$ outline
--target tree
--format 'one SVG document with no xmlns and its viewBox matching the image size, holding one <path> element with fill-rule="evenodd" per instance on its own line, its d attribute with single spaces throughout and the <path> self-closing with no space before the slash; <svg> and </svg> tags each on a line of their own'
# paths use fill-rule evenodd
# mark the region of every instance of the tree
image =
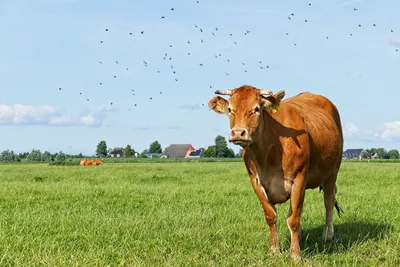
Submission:
<svg viewBox="0 0 400 267">
<path fill-rule="evenodd" d="M 387 154 L 388 158 L 391 159 L 398 159 L 400 158 L 399 151 L 397 149 L 393 149 L 387 152 Z"/>
<path fill-rule="evenodd" d="M 235 157 L 240 158 L 242 157 L 242 153 L 243 149 L 241 147 L 238 152 L 235 156 Z"/>
<path fill-rule="evenodd" d="M 52 161 L 52 156 L 50 152 L 49 151 L 45 151 L 41 156 L 41 160 L 47 162 Z"/>
<path fill-rule="evenodd" d="M 369 152 L 366 150 L 365 150 L 360 153 L 360 157 L 363 159 L 369 158 L 370 156 Z"/>
<path fill-rule="evenodd" d="M 125 154 L 126 157 L 130 157 L 134 156 L 136 152 L 135 152 L 134 148 L 133 150 L 129 144 L 128 144 L 124 150 Z"/>
<path fill-rule="evenodd" d="M 209 146 L 204 152 L 204 157 L 217 157 L 217 149 L 215 145 L 213 146 Z"/>
<path fill-rule="evenodd" d="M 147 158 L 146 154 L 150 152 L 149 151 L 148 149 L 144 149 L 138 156 L 140 158 Z"/>
<path fill-rule="evenodd" d="M 22 152 L 24 153 L 19 153 L 18 156 L 19 161 L 23 161 L 26 160 L 27 156 L 28 158 L 29 152 Z"/>
<path fill-rule="evenodd" d="M 383 148 L 377 148 L 376 150 L 376 154 L 377 153 L 379 158 L 382 159 L 386 158 L 387 154 L 387 151 Z"/>
<path fill-rule="evenodd" d="M 26 158 L 26 161 L 33 162 L 40 162 L 42 159 L 42 154 L 40 150 L 38 148 L 37 150 L 33 149 Z"/>
<path fill-rule="evenodd" d="M 103 157 L 107 156 L 107 146 L 106 141 L 103 140 L 98 143 L 96 151 L 96 155 L 99 157 Z"/>
<path fill-rule="evenodd" d="M 376 149 L 374 148 L 370 148 L 372 149 L 367 149 L 367 153 L 368 152 L 370 156 L 374 156 L 376 152 Z"/>
<path fill-rule="evenodd" d="M 64 153 L 60 151 L 59 154 L 58 152 L 54 159 L 56 161 L 65 161 L 67 157 L 68 156 Z"/>
<path fill-rule="evenodd" d="M 152 143 L 150 145 L 148 152 L 151 153 L 162 153 L 162 150 L 161 145 L 157 140 Z"/>
<path fill-rule="evenodd" d="M 4 152 L 3 150 L 0 156 L 0 161 L 3 162 L 15 162 L 19 160 L 17 155 L 13 152 L 15 151 L 5 150 Z"/>
<path fill-rule="evenodd" d="M 226 155 L 224 155 L 228 158 L 234 158 L 235 156 L 235 151 L 234 153 L 233 149 L 229 148 L 226 150 Z"/>
<path fill-rule="evenodd" d="M 227 142 L 223 136 L 219 135 L 215 138 L 215 144 L 217 152 L 217 157 L 227 157 L 228 151 Z"/>
</svg>

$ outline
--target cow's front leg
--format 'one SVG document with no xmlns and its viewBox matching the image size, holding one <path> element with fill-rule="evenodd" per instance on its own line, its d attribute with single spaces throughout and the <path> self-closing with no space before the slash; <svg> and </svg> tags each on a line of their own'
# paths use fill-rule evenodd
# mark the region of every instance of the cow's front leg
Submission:
<svg viewBox="0 0 400 267">
<path fill-rule="evenodd" d="M 273 254 L 280 252 L 279 243 L 279 239 L 278 235 L 276 221 L 277 223 L 277 215 L 275 206 L 271 204 L 268 200 L 267 196 L 264 189 L 259 180 L 259 178 L 255 168 L 254 164 L 251 164 L 250 171 L 248 168 L 248 172 L 251 182 L 252 186 L 263 208 L 266 220 L 269 227 L 270 233 L 270 245 L 269 252 Z"/>
<path fill-rule="evenodd" d="M 290 254 L 290 258 L 297 261 L 301 259 L 300 252 L 300 244 L 299 240 L 300 228 L 300 222 L 304 200 L 305 192 L 305 186 L 306 168 L 296 175 L 296 177 L 293 182 L 291 190 L 290 207 L 287 222 L 290 231 L 291 239 Z"/>
<path fill-rule="evenodd" d="M 300 243 L 301 241 L 301 225 L 299 225 L 298 232 L 298 237 Z M 290 205 L 289 207 L 288 216 L 289 217 L 291 213 L 292 215 L 292 209 Z M 301 217 L 303 210 L 302 208 L 300 215 L 300 217 Z"/>
</svg>

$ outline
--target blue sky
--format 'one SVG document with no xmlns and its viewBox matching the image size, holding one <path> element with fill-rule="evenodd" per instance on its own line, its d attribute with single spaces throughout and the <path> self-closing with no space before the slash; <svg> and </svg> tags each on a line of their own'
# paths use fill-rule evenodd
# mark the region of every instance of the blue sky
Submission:
<svg viewBox="0 0 400 267">
<path fill-rule="evenodd" d="M 109 147 L 130 145 L 140 152 L 156 139 L 164 146 L 173 143 L 192 143 L 195 148 L 210 146 L 218 134 L 228 137 L 229 128 L 228 118 L 210 111 L 206 104 L 216 89 L 230 89 L 246 84 L 274 91 L 286 89 L 286 98 L 305 91 L 326 95 L 338 106 L 345 131 L 345 148 L 373 147 L 400 148 L 400 120 L 398 111 L 400 54 L 400 34 L 399 1 L 321 1 L 245 1 L 180 0 L 114 1 L 92 0 L 0 0 L 0 89 L 0 125 L 1 129 L 0 150 L 9 149 L 19 152 L 36 148 L 53 152 L 61 150 L 68 153 L 93 154 L 99 141 L 106 140 Z M 237 152 L 238 147 L 230 145 Z"/>
</svg>

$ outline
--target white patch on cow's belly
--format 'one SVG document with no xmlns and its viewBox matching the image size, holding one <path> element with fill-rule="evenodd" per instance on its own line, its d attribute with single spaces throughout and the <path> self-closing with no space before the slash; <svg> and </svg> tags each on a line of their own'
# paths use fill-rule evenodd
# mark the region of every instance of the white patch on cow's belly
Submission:
<svg viewBox="0 0 400 267">
<path fill-rule="evenodd" d="M 293 182 L 291 180 L 285 179 L 284 182 L 284 188 L 286 193 L 290 195 L 292 188 Z"/>
<path fill-rule="evenodd" d="M 266 193 L 265 189 L 261 183 L 259 176 L 256 172 L 254 175 L 256 179 L 258 185 L 261 189 L 261 190 L 265 196 L 268 201 L 268 197 Z"/>
<path fill-rule="evenodd" d="M 277 174 L 275 175 L 266 175 L 266 177 L 262 177 L 261 179 L 261 183 L 264 187 L 266 192 L 266 194 L 269 200 L 274 203 L 282 203 L 288 200 L 290 196 L 292 186 L 292 182 L 289 180 L 284 179 L 281 174 Z"/>
</svg>

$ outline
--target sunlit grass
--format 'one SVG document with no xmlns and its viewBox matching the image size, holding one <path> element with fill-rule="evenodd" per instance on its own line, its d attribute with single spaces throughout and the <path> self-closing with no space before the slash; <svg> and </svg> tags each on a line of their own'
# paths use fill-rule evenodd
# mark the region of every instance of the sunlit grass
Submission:
<svg viewBox="0 0 400 267">
<path fill-rule="evenodd" d="M 289 203 L 278 206 L 278 228 L 281 240 L 282 253 L 274 257 L 267 256 L 268 230 L 260 204 L 250 184 L 242 162 L 187 162 L 158 164 L 144 163 L 113 163 L 95 167 L 10 164 L 0 165 L 0 266 L 29 266 L 69 266 L 73 265 L 96 266 L 114 265 L 135 266 L 240 266 L 244 265 L 267 266 L 287 266 L 290 241 L 286 221 Z M 336 238 L 334 242 L 326 245 L 321 241 L 324 216 L 323 194 L 317 190 L 307 191 L 302 221 L 302 243 L 303 265 L 308 266 L 398 266 L 400 256 L 400 174 L 398 164 L 344 163 L 340 172 L 337 198 L 345 213 L 339 218 L 335 212 L 334 218 Z"/>
</svg>

